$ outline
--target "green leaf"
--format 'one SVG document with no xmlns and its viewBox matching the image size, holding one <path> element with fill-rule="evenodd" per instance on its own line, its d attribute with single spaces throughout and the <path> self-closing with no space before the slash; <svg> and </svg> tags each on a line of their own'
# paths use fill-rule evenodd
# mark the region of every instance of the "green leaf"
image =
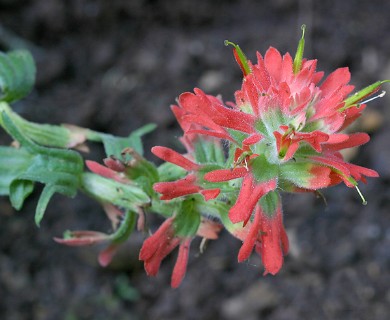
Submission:
<svg viewBox="0 0 390 320">
<path fill-rule="evenodd" d="M 13 138 L 19 142 L 24 153 L 19 161 L 24 165 L 19 167 L 20 172 L 14 176 L 10 184 L 10 196 L 12 204 L 18 209 L 22 206 L 24 200 L 28 195 L 32 187 L 26 181 L 42 183 L 46 185 L 42 193 L 37 206 L 35 220 L 38 226 L 42 218 L 48 203 L 53 194 L 57 192 L 67 196 L 72 197 L 77 193 L 77 190 L 80 185 L 80 178 L 83 171 L 83 161 L 79 154 L 71 150 L 60 149 L 43 147 L 36 144 L 23 134 L 4 110 L 1 114 L 1 121 L 5 129 Z M 28 165 L 24 163 L 23 157 L 30 159 Z"/>
<path fill-rule="evenodd" d="M 24 50 L 17 50 L 7 53 L 7 54 L 0 52 L 0 101 L 13 102 L 26 96 L 31 90 L 35 81 L 36 67 L 33 58 L 29 52 Z"/>
<path fill-rule="evenodd" d="M 23 133 L 26 137 L 38 144 L 43 146 L 63 148 L 71 148 L 84 142 L 85 138 L 83 135 L 82 130 L 86 131 L 86 129 L 79 130 L 82 132 L 73 131 L 63 126 L 59 125 L 39 124 L 28 121 L 14 112 L 6 102 L 0 102 L 0 112 L 4 112 L 10 117 L 12 121 Z M 3 124 L 0 118 L 0 125 L 4 126 Z"/>
<path fill-rule="evenodd" d="M 35 216 L 35 222 L 37 226 L 39 226 L 49 201 L 56 191 L 58 191 L 54 185 L 46 185 L 43 190 L 40 196 L 37 206 Z"/>
</svg>

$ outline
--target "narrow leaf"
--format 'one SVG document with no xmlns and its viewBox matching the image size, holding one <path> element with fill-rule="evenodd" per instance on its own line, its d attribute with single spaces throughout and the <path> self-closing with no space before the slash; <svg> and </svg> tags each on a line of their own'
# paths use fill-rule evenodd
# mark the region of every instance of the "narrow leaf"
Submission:
<svg viewBox="0 0 390 320">
<path fill-rule="evenodd" d="M 32 192 L 34 188 L 34 184 L 32 181 L 26 180 L 16 180 L 11 183 L 9 190 L 9 195 L 12 206 L 17 210 L 19 210 L 22 208 L 24 201 Z"/>
<path fill-rule="evenodd" d="M 35 216 L 35 222 L 38 227 L 39 227 L 45 211 L 49 201 L 53 195 L 56 191 L 56 187 L 52 185 L 46 185 L 43 190 L 40 196 L 40 198 L 37 205 Z"/>
</svg>

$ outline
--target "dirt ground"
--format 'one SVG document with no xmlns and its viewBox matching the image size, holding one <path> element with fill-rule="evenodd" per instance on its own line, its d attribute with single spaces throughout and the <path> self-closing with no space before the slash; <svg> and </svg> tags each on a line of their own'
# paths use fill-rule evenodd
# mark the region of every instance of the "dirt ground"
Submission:
<svg viewBox="0 0 390 320">
<path fill-rule="evenodd" d="M 361 187 L 369 205 L 363 206 L 355 190 L 340 185 L 325 192 L 328 205 L 310 195 L 284 195 L 285 221 L 292 247 L 281 272 L 276 276 L 263 277 L 260 259 L 254 256 L 248 263 L 237 264 L 237 253 L 240 243 L 224 232 L 218 241 L 210 243 L 205 253 L 200 256 L 196 242 L 192 247 L 187 275 L 180 289 L 170 290 L 169 283 L 175 255 L 165 260 L 157 278 L 147 278 L 137 255 L 144 236 L 135 233 L 111 266 L 105 269 L 98 266 L 96 260 L 97 247 L 75 249 L 58 245 L 51 239 L 67 229 L 92 229 L 105 231 L 110 228 L 100 207 L 80 194 L 73 201 L 60 196 L 53 197 L 40 229 L 32 222 L 37 197 L 30 198 L 22 212 L 14 212 L 6 198 L 0 199 L 0 319 L 12 320 L 27 319 L 116 319 L 202 319 L 291 320 L 300 319 L 387 320 L 390 311 L 390 100 L 389 95 L 370 104 L 366 119 L 355 130 L 368 130 L 373 140 L 353 156 L 353 162 L 376 169 L 382 176 Z M 204 1 L 180 0 L 94 0 L 0 0 L 0 47 L 4 50 L 25 46 L 32 51 L 38 64 L 37 87 L 27 99 L 13 106 L 24 117 L 37 122 L 71 123 L 123 136 L 146 123 L 156 123 L 159 130 L 145 137 L 146 149 L 154 145 L 176 146 L 180 133 L 169 108 L 179 94 L 196 86 L 212 94 L 222 94 L 224 100 L 233 100 L 234 91 L 240 87 L 240 72 L 229 49 L 222 44 L 225 39 L 239 43 L 250 59 L 254 59 L 256 50 L 264 53 L 269 46 L 294 53 L 302 22 L 307 25 L 305 56 L 319 59 L 318 68 L 327 72 L 342 66 L 350 66 L 353 84 L 360 88 L 377 80 L 390 78 L 390 2 L 386 0 L 318 1 L 310 0 L 238 1 L 234 0 Z M 103 156 L 100 149 L 87 156 L 98 160 Z M 146 156 L 156 161 L 147 150 Z"/>
</svg>

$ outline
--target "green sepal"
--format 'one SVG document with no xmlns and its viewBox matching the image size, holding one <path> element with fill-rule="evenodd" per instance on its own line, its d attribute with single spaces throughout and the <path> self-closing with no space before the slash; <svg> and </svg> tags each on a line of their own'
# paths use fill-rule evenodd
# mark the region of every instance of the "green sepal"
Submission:
<svg viewBox="0 0 390 320">
<path fill-rule="evenodd" d="M 0 52 L 0 101 L 13 102 L 26 96 L 31 90 L 35 82 L 36 68 L 32 55 L 27 50 L 17 50 L 6 53 Z"/>
<path fill-rule="evenodd" d="M 71 150 L 60 149 L 43 147 L 36 144 L 23 134 L 6 112 L 1 112 L 1 120 L 5 129 L 15 140 L 19 142 L 22 148 L 31 155 L 31 160 L 27 167 L 18 175 L 12 181 L 10 185 L 10 191 L 16 191 L 17 195 L 10 194 L 11 203 L 15 205 L 15 208 L 19 208 L 23 205 L 24 198 L 31 187 L 27 187 L 24 191 L 20 192 L 21 181 L 39 182 L 45 184 L 44 188 L 38 203 L 35 215 L 36 224 L 39 225 L 48 202 L 54 193 L 60 193 L 70 197 L 74 197 L 80 184 L 80 177 L 83 170 L 83 161 L 79 154 Z"/>
<path fill-rule="evenodd" d="M 278 192 L 276 191 L 271 191 L 262 197 L 259 202 L 261 207 L 263 211 L 269 218 L 273 218 L 275 215 L 280 202 L 280 197 Z"/>
<path fill-rule="evenodd" d="M 251 162 L 252 172 L 254 177 L 257 182 L 264 182 L 278 177 L 279 170 L 279 166 L 278 165 L 269 163 L 265 156 L 263 155 L 259 155 L 258 157 L 254 158 Z"/>
<path fill-rule="evenodd" d="M 190 198 L 183 201 L 181 207 L 179 211 L 176 215 L 174 219 L 174 223 L 175 235 L 181 237 L 191 237 L 195 235 L 199 227 L 200 221 L 200 215 L 196 208 L 196 202 L 195 198 Z"/>
<path fill-rule="evenodd" d="M 81 183 L 81 188 L 85 193 L 101 202 L 105 202 L 136 212 L 138 208 L 146 205 L 150 203 L 150 198 L 141 188 L 134 184 L 129 184 L 121 183 L 111 179 L 105 178 L 99 175 L 92 173 L 86 172 L 82 174 Z"/>
<path fill-rule="evenodd" d="M 301 69 L 305 43 L 305 38 L 304 40 L 306 25 L 303 24 L 301 27 L 302 33 L 301 39 L 299 41 L 296 53 L 294 59 L 293 66 L 293 70 L 294 74 L 297 74 Z"/>
<path fill-rule="evenodd" d="M 344 106 L 338 110 L 341 112 L 351 107 L 358 105 L 359 101 L 360 101 L 364 98 L 372 93 L 378 89 L 382 84 L 390 82 L 390 80 L 381 80 L 383 81 L 378 81 L 362 89 L 351 96 L 344 100 Z"/>
<path fill-rule="evenodd" d="M 311 179 L 315 177 L 310 173 L 311 168 L 314 166 L 313 163 L 307 162 L 295 162 L 292 161 L 284 163 L 280 166 L 280 174 L 281 180 L 286 180 L 292 183 L 296 186 L 301 188 L 305 188 L 312 189 L 310 185 Z"/>
</svg>

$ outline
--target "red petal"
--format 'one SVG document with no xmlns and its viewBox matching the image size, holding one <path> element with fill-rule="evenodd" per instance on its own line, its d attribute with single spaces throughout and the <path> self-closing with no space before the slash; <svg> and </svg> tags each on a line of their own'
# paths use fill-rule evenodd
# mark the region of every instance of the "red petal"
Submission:
<svg viewBox="0 0 390 320">
<path fill-rule="evenodd" d="M 165 161 L 170 162 L 179 166 L 187 170 L 188 171 L 194 171 L 198 169 L 199 165 L 196 164 L 177 152 L 169 148 L 160 146 L 156 146 L 151 149 L 151 150 L 153 154 Z"/>
<path fill-rule="evenodd" d="M 241 189 L 235 204 L 231 208 L 229 211 L 229 217 L 232 223 L 236 223 L 248 220 L 259 198 L 253 194 L 255 188 L 254 183 L 254 179 L 251 173 L 245 174 L 242 184 Z"/>
<path fill-rule="evenodd" d="M 262 135 L 258 133 L 255 133 L 249 136 L 245 139 L 244 139 L 242 143 L 245 145 L 252 145 L 258 142 L 262 139 L 263 139 L 263 135 Z"/>
<path fill-rule="evenodd" d="M 329 144 L 336 144 L 347 141 L 349 138 L 348 134 L 344 134 L 334 133 L 336 134 L 331 134 L 330 133 L 329 138 L 326 142 L 327 146 Z"/>
<path fill-rule="evenodd" d="M 342 86 L 343 86 L 349 83 L 350 79 L 350 74 L 349 70 L 346 66 L 345 68 L 340 68 L 331 73 L 322 84 L 320 87 L 322 94 L 323 97 L 327 97 L 333 93 Z"/>
<path fill-rule="evenodd" d="M 313 177 L 310 179 L 308 188 L 315 190 L 322 188 L 328 187 L 331 183 L 330 174 L 331 173 L 331 169 L 327 167 L 313 164 L 312 168 L 310 169 L 310 173 Z"/>
<path fill-rule="evenodd" d="M 265 65 L 264 60 L 260 53 L 257 52 L 257 58 L 258 62 L 252 70 L 252 72 L 261 87 L 260 90 L 266 92 L 269 88 L 271 84 L 270 74 L 267 70 Z"/>
<path fill-rule="evenodd" d="M 351 176 L 350 175 L 350 172 L 346 166 L 346 163 L 342 161 L 342 163 L 340 163 L 340 161 L 330 157 L 318 156 L 314 156 L 310 157 L 310 159 L 316 162 L 324 164 L 333 168 L 339 171 L 345 175 L 347 177 Z M 348 186 L 353 186 L 349 183 L 346 182 L 348 181 L 345 181 Z"/>
<path fill-rule="evenodd" d="M 289 160 L 293 157 L 295 153 L 298 149 L 299 147 L 299 143 L 297 142 L 293 142 L 288 148 L 286 153 L 284 157 L 285 162 L 286 161 Z"/>
<path fill-rule="evenodd" d="M 162 243 L 160 247 L 159 248 L 150 259 L 144 261 L 144 265 L 146 273 L 151 276 L 155 276 L 157 274 L 162 261 L 175 247 L 179 245 L 180 241 L 180 239 L 175 237 L 176 238 L 171 238 L 166 241 L 167 242 Z"/>
<path fill-rule="evenodd" d="M 98 259 L 100 266 L 104 267 L 108 266 L 111 262 L 114 255 L 117 251 L 118 247 L 118 244 L 112 244 L 107 247 L 107 248 L 100 252 Z"/>
<path fill-rule="evenodd" d="M 283 59 L 281 69 L 281 76 L 280 81 L 288 81 L 290 80 L 292 75 L 293 75 L 293 62 L 292 58 L 289 53 L 286 53 L 283 57 Z"/>
<path fill-rule="evenodd" d="M 57 243 L 64 244 L 70 246 L 80 246 L 91 245 L 105 241 L 109 240 L 109 235 L 108 235 L 104 233 L 95 231 L 82 230 L 80 231 L 72 231 L 70 234 L 70 238 L 59 238 L 55 237 L 54 239 Z"/>
<path fill-rule="evenodd" d="M 196 178 L 195 174 L 190 174 L 184 178 L 176 181 L 170 182 L 162 182 L 153 184 L 153 189 L 157 192 L 161 193 L 162 195 L 160 199 L 163 200 L 170 200 L 182 196 L 190 194 L 197 193 L 202 189 L 195 184 Z"/>
<path fill-rule="evenodd" d="M 87 167 L 94 173 L 106 178 L 110 179 L 123 183 L 128 182 L 128 180 L 120 177 L 117 172 L 98 163 L 94 161 L 88 160 L 85 161 Z"/>
<path fill-rule="evenodd" d="M 173 218 L 167 218 L 161 225 L 154 234 L 144 241 L 143 245 L 140 251 L 139 260 L 147 260 L 151 258 L 165 240 L 167 242 L 168 236 L 172 236 L 173 232 L 172 227 L 173 222 Z"/>
<path fill-rule="evenodd" d="M 289 243 L 288 236 L 283 225 L 282 211 L 280 210 L 278 216 L 280 228 L 280 233 L 281 245 L 282 251 L 284 255 L 287 255 L 289 251 Z"/>
<path fill-rule="evenodd" d="M 242 90 L 244 94 L 245 100 L 247 100 L 251 106 L 252 110 L 257 117 L 258 113 L 258 109 L 257 107 L 259 100 L 259 93 L 254 83 L 254 76 L 255 75 L 251 74 L 244 78 L 244 80 L 242 86 Z M 238 96 L 236 98 L 237 102 L 241 100 L 237 100 Z"/>
<path fill-rule="evenodd" d="M 356 134 L 346 135 L 348 139 L 338 143 L 335 143 L 331 145 L 326 145 L 325 149 L 327 150 L 334 151 L 342 150 L 342 149 L 354 147 L 362 145 L 368 142 L 370 139 L 369 135 L 365 133 L 354 133 Z M 326 142 L 329 143 L 329 141 Z"/>
<path fill-rule="evenodd" d="M 278 212 L 271 218 L 267 217 L 264 213 L 261 216 L 261 227 L 262 231 L 261 242 L 261 253 L 262 259 L 265 269 L 264 275 L 270 273 L 274 275 L 279 272 L 283 264 L 283 254 L 281 244 L 281 230 L 283 226 L 280 219 L 276 216 L 279 214 L 280 208 L 277 208 Z"/>
<path fill-rule="evenodd" d="M 260 210 L 259 206 L 256 206 L 256 209 L 254 219 L 252 223 L 251 224 L 249 232 L 244 241 L 243 244 L 240 249 L 238 255 L 238 262 L 242 262 L 249 258 L 252 252 L 254 246 L 259 237 L 260 229 Z"/>
<path fill-rule="evenodd" d="M 270 76 L 274 79 L 275 83 L 279 83 L 280 82 L 281 72 L 282 61 L 282 57 L 280 53 L 276 48 L 270 47 L 267 51 L 264 58 L 265 66 Z"/>
<path fill-rule="evenodd" d="M 179 249 L 178 257 L 175 264 L 172 275 L 171 280 L 171 286 L 172 288 L 176 288 L 179 286 L 183 279 L 185 275 L 187 267 L 189 252 L 190 245 L 191 239 L 187 239 L 181 243 Z"/>
<path fill-rule="evenodd" d="M 220 189 L 209 189 L 205 190 L 201 190 L 200 192 L 204 197 L 206 201 L 208 201 L 212 199 L 215 199 L 220 193 Z"/>
<path fill-rule="evenodd" d="M 248 171 L 245 167 L 236 167 L 238 168 L 230 169 L 224 169 L 216 170 L 209 172 L 204 175 L 204 179 L 207 181 L 212 182 L 221 182 L 228 181 L 234 179 L 240 178 L 246 175 Z"/>
<path fill-rule="evenodd" d="M 375 171 L 371 169 L 348 163 L 346 163 L 346 165 L 350 171 L 352 176 L 357 180 L 362 180 L 364 183 L 362 175 L 369 177 L 379 177 L 379 174 Z"/>
<path fill-rule="evenodd" d="M 276 180 L 270 180 L 262 183 L 256 184 L 253 177 L 251 173 L 248 173 L 243 180 L 241 189 L 235 204 L 231 208 L 228 215 L 232 223 L 244 222 L 245 225 L 248 221 L 257 203 L 261 197 L 270 191 L 276 189 Z"/>
</svg>

